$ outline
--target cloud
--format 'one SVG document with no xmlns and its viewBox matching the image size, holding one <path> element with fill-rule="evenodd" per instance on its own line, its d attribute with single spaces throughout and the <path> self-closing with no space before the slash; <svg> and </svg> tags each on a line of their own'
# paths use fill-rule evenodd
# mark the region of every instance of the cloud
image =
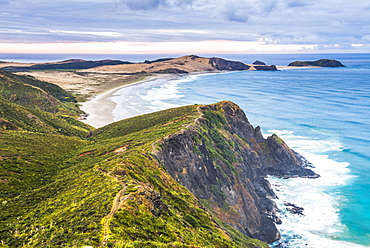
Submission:
<svg viewBox="0 0 370 248">
<path fill-rule="evenodd" d="M 312 1 L 310 2 L 311 1 L 299 0 L 295 0 L 291 1 L 287 1 L 287 4 L 288 8 L 297 8 L 309 6 L 311 3 L 312 5 Z"/>
<path fill-rule="evenodd" d="M 160 0 L 139 0 L 141 1 L 133 0 L 127 0 L 125 1 L 124 1 L 128 8 L 132 10 L 149 10 L 158 8 L 160 5 L 164 3 L 164 1 Z"/>
<path fill-rule="evenodd" d="M 271 0 L 257 1 L 259 0 L 244 0 L 240 1 L 236 0 L 230 0 L 225 2 L 221 8 L 221 11 L 224 15 L 228 21 L 245 23 L 250 21 L 254 18 L 258 17 L 259 18 L 265 17 L 267 15 L 272 11 L 273 11 L 277 4 L 277 1 Z"/>
<path fill-rule="evenodd" d="M 0 0 L 0 28 L 0 42 L 78 42 L 122 41 L 149 42 L 168 42 L 215 40 L 250 41 L 262 40 L 266 45 L 309 45 L 316 46 L 321 49 L 337 49 L 336 44 L 341 48 L 356 48 L 350 44 L 364 44 L 357 49 L 368 48 L 370 31 L 368 12 L 370 4 L 367 0 L 357 0 L 355 5 L 351 1 L 328 0 L 323 1 L 315 0 L 168 0 L 67 0 L 61 1 L 35 0 L 31 2 L 24 0 Z M 51 33 L 50 30 L 59 30 Z"/>
<path fill-rule="evenodd" d="M 135 0 L 122 0 L 121 3 L 126 6 L 131 10 L 153 10 L 157 9 L 161 7 L 167 8 L 180 7 L 184 7 L 191 6 L 193 2 L 193 0 L 139 0 L 141 1 Z"/>
</svg>

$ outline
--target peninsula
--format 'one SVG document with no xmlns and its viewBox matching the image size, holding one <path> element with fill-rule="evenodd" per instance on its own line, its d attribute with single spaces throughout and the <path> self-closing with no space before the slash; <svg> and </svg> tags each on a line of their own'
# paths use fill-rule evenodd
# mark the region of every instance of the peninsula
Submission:
<svg viewBox="0 0 370 248">
<path fill-rule="evenodd" d="M 0 189 L 0 210 L 2 214 L 0 221 L 0 241 L 4 246 L 53 247 L 57 246 L 76 247 L 231 247 L 269 247 L 265 242 L 272 242 L 281 238 L 276 225 L 281 222 L 276 215 L 276 206 L 272 200 L 275 196 L 268 181 L 263 178 L 269 175 L 286 178 L 297 177 L 315 178 L 319 176 L 308 168 L 310 164 L 301 156 L 291 149 L 276 134 L 264 139 L 259 128 L 251 125 L 242 110 L 234 103 L 225 101 L 209 105 L 193 105 L 166 110 L 123 120 L 97 129 L 75 120 L 80 113 L 75 96 L 56 85 L 27 76 L 0 71 Z"/>
</svg>

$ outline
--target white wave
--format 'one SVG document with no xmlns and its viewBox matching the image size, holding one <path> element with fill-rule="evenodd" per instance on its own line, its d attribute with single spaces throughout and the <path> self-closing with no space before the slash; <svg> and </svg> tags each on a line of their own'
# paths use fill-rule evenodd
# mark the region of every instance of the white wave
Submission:
<svg viewBox="0 0 370 248">
<path fill-rule="evenodd" d="M 181 98 L 184 95 L 179 94 L 178 85 L 181 83 L 188 82 L 194 80 L 199 75 L 194 75 L 190 76 L 178 76 L 174 78 L 161 78 L 143 83 L 121 88 L 121 89 L 114 93 L 109 99 L 117 104 L 112 113 L 114 117 L 114 121 L 118 121 L 123 119 L 166 109 L 180 106 L 180 104 L 170 103 L 169 101 Z"/>
<path fill-rule="evenodd" d="M 341 151 L 341 144 L 335 140 L 316 140 L 301 136 L 294 135 L 294 132 L 287 130 L 269 130 L 268 133 L 275 133 L 285 140 L 288 145 L 302 155 L 314 165 L 313 170 L 322 177 L 315 179 L 294 178 L 288 179 L 281 179 L 270 177 L 268 179 L 272 185 L 278 197 L 275 201 L 280 209 L 279 216 L 283 222 L 278 227 L 282 235 L 282 239 L 274 244 L 275 245 L 282 243 L 282 247 L 306 248 L 309 247 L 326 247 L 330 248 L 347 247 L 365 247 L 363 246 L 338 240 L 336 240 L 340 235 L 346 232 L 347 227 L 341 223 L 339 214 L 340 204 L 347 200 L 340 193 L 335 190 L 338 186 L 347 184 L 352 177 L 348 168 L 349 163 L 343 162 L 338 162 L 322 154 L 331 151 Z M 288 211 L 283 203 L 292 203 L 299 207 L 304 208 L 303 215 L 294 214 Z"/>
<path fill-rule="evenodd" d="M 127 86 L 122 88 L 113 94 L 109 99 L 117 104 L 115 109 L 111 112 L 114 117 L 114 121 L 118 121 L 127 118 L 139 115 L 181 106 L 183 104 L 177 103 L 177 99 L 183 98 L 185 96 L 179 93 L 179 85 L 183 83 L 194 81 L 199 77 L 213 74 L 208 73 L 198 74 L 182 75 L 169 78 L 161 78 L 139 84 Z"/>
<path fill-rule="evenodd" d="M 141 96 L 142 99 L 149 102 L 151 101 L 162 100 L 166 100 L 180 98 L 184 95 L 180 95 L 178 89 L 178 85 L 180 80 L 178 81 L 171 81 L 167 83 L 165 83 L 157 87 L 154 87 L 147 92 L 146 94 Z"/>
<path fill-rule="evenodd" d="M 334 139 L 334 138 L 322 140 L 312 139 L 310 139 L 306 137 L 296 135 L 295 136 L 293 131 L 285 130 L 268 130 L 269 134 L 274 133 L 276 134 L 284 140 L 291 148 L 313 153 L 323 153 L 333 151 L 342 151 L 343 147 L 339 141 Z"/>
</svg>

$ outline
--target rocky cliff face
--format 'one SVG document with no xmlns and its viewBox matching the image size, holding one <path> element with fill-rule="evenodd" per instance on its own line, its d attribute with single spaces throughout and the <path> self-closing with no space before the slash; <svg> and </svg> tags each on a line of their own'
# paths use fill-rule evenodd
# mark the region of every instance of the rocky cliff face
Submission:
<svg viewBox="0 0 370 248">
<path fill-rule="evenodd" d="M 262 135 L 259 127 L 254 128 L 248 121 L 243 111 L 236 105 L 227 101 L 216 104 L 199 107 L 203 115 L 197 119 L 195 124 L 180 132 L 169 136 L 162 140 L 161 149 L 156 155 L 172 177 L 178 181 L 199 198 L 208 209 L 223 222 L 229 224 L 248 236 L 268 242 L 276 241 L 281 236 L 274 223 L 281 223 L 275 214 L 277 209 L 272 199 L 276 197 L 268 181 L 263 178 L 269 175 L 284 177 L 293 177 L 297 176 L 310 177 L 319 177 L 312 170 L 304 168 L 310 164 L 302 157 L 289 148 L 280 138 L 274 135 L 265 139 Z"/>
<path fill-rule="evenodd" d="M 231 71 L 236 70 L 247 70 L 251 67 L 241 62 L 235 61 L 226 60 L 221 58 L 216 58 L 214 57 L 209 59 L 209 62 L 214 69 L 217 70 L 227 70 Z"/>
</svg>

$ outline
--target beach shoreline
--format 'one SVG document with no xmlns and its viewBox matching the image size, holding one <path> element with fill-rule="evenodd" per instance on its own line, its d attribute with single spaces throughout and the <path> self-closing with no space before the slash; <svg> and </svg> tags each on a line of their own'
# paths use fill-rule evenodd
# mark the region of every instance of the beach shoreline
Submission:
<svg viewBox="0 0 370 248">
<path fill-rule="evenodd" d="M 224 73 L 230 73 L 235 71 L 203 71 L 199 72 L 193 72 L 186 74 L 156 74 L 148 76 L 143 79 L 110 88 L 96 94 L 91 98 L 84 102 L 79 102 L 80 106 L 80 109 L 86 113 L 86 117 L 84 117 L 81 121 L 94 127 L 99 128 L 114 122 L 123 119 L 121 118 L 115 118 L 114 112 L 116 109 L 118 103 L 113 100 L 114 97 L 117 92 L 123 89 L 128 88 L 132 89 L 132 87 L 146 83 L 153 82 L 157 80 L 166 80 L 162 83 L 180 79 L 186 77 L 205 75 Z M 291 69 L 297 69 L 308 68 L 306 67 L 291 67 L 279 66 L 278 70 Z M 130 112 L 126 110 L 121 108 L 120 111 L 127 111 L 126 118 L 131 117 Z"/>
<path fill-rule="evenodd" d="M 83 119 L 81 121 L 92 126 L 96 128 L 102 127 L 116 121 L 113 113 L 117 105 L 117 103 L 111 99 L 117 92 L 125 88 L 129 88 L 135 86 L 158 80 L 162 80 L 169 81 L 179 79 L 179 77 L 183 77 L 183 75 L 180 76 L 176 74 L 155 74 L 134 82 L 112 88 L 101 93 L 97 94 L 87 101 L 83 102 L 79 102 L 81 110 L 85 112 L 87 116 Z M 209 74 L 204 72 L 202 73 L 192 73 L 186 76 L 194 75 Z"/>
</svg>

